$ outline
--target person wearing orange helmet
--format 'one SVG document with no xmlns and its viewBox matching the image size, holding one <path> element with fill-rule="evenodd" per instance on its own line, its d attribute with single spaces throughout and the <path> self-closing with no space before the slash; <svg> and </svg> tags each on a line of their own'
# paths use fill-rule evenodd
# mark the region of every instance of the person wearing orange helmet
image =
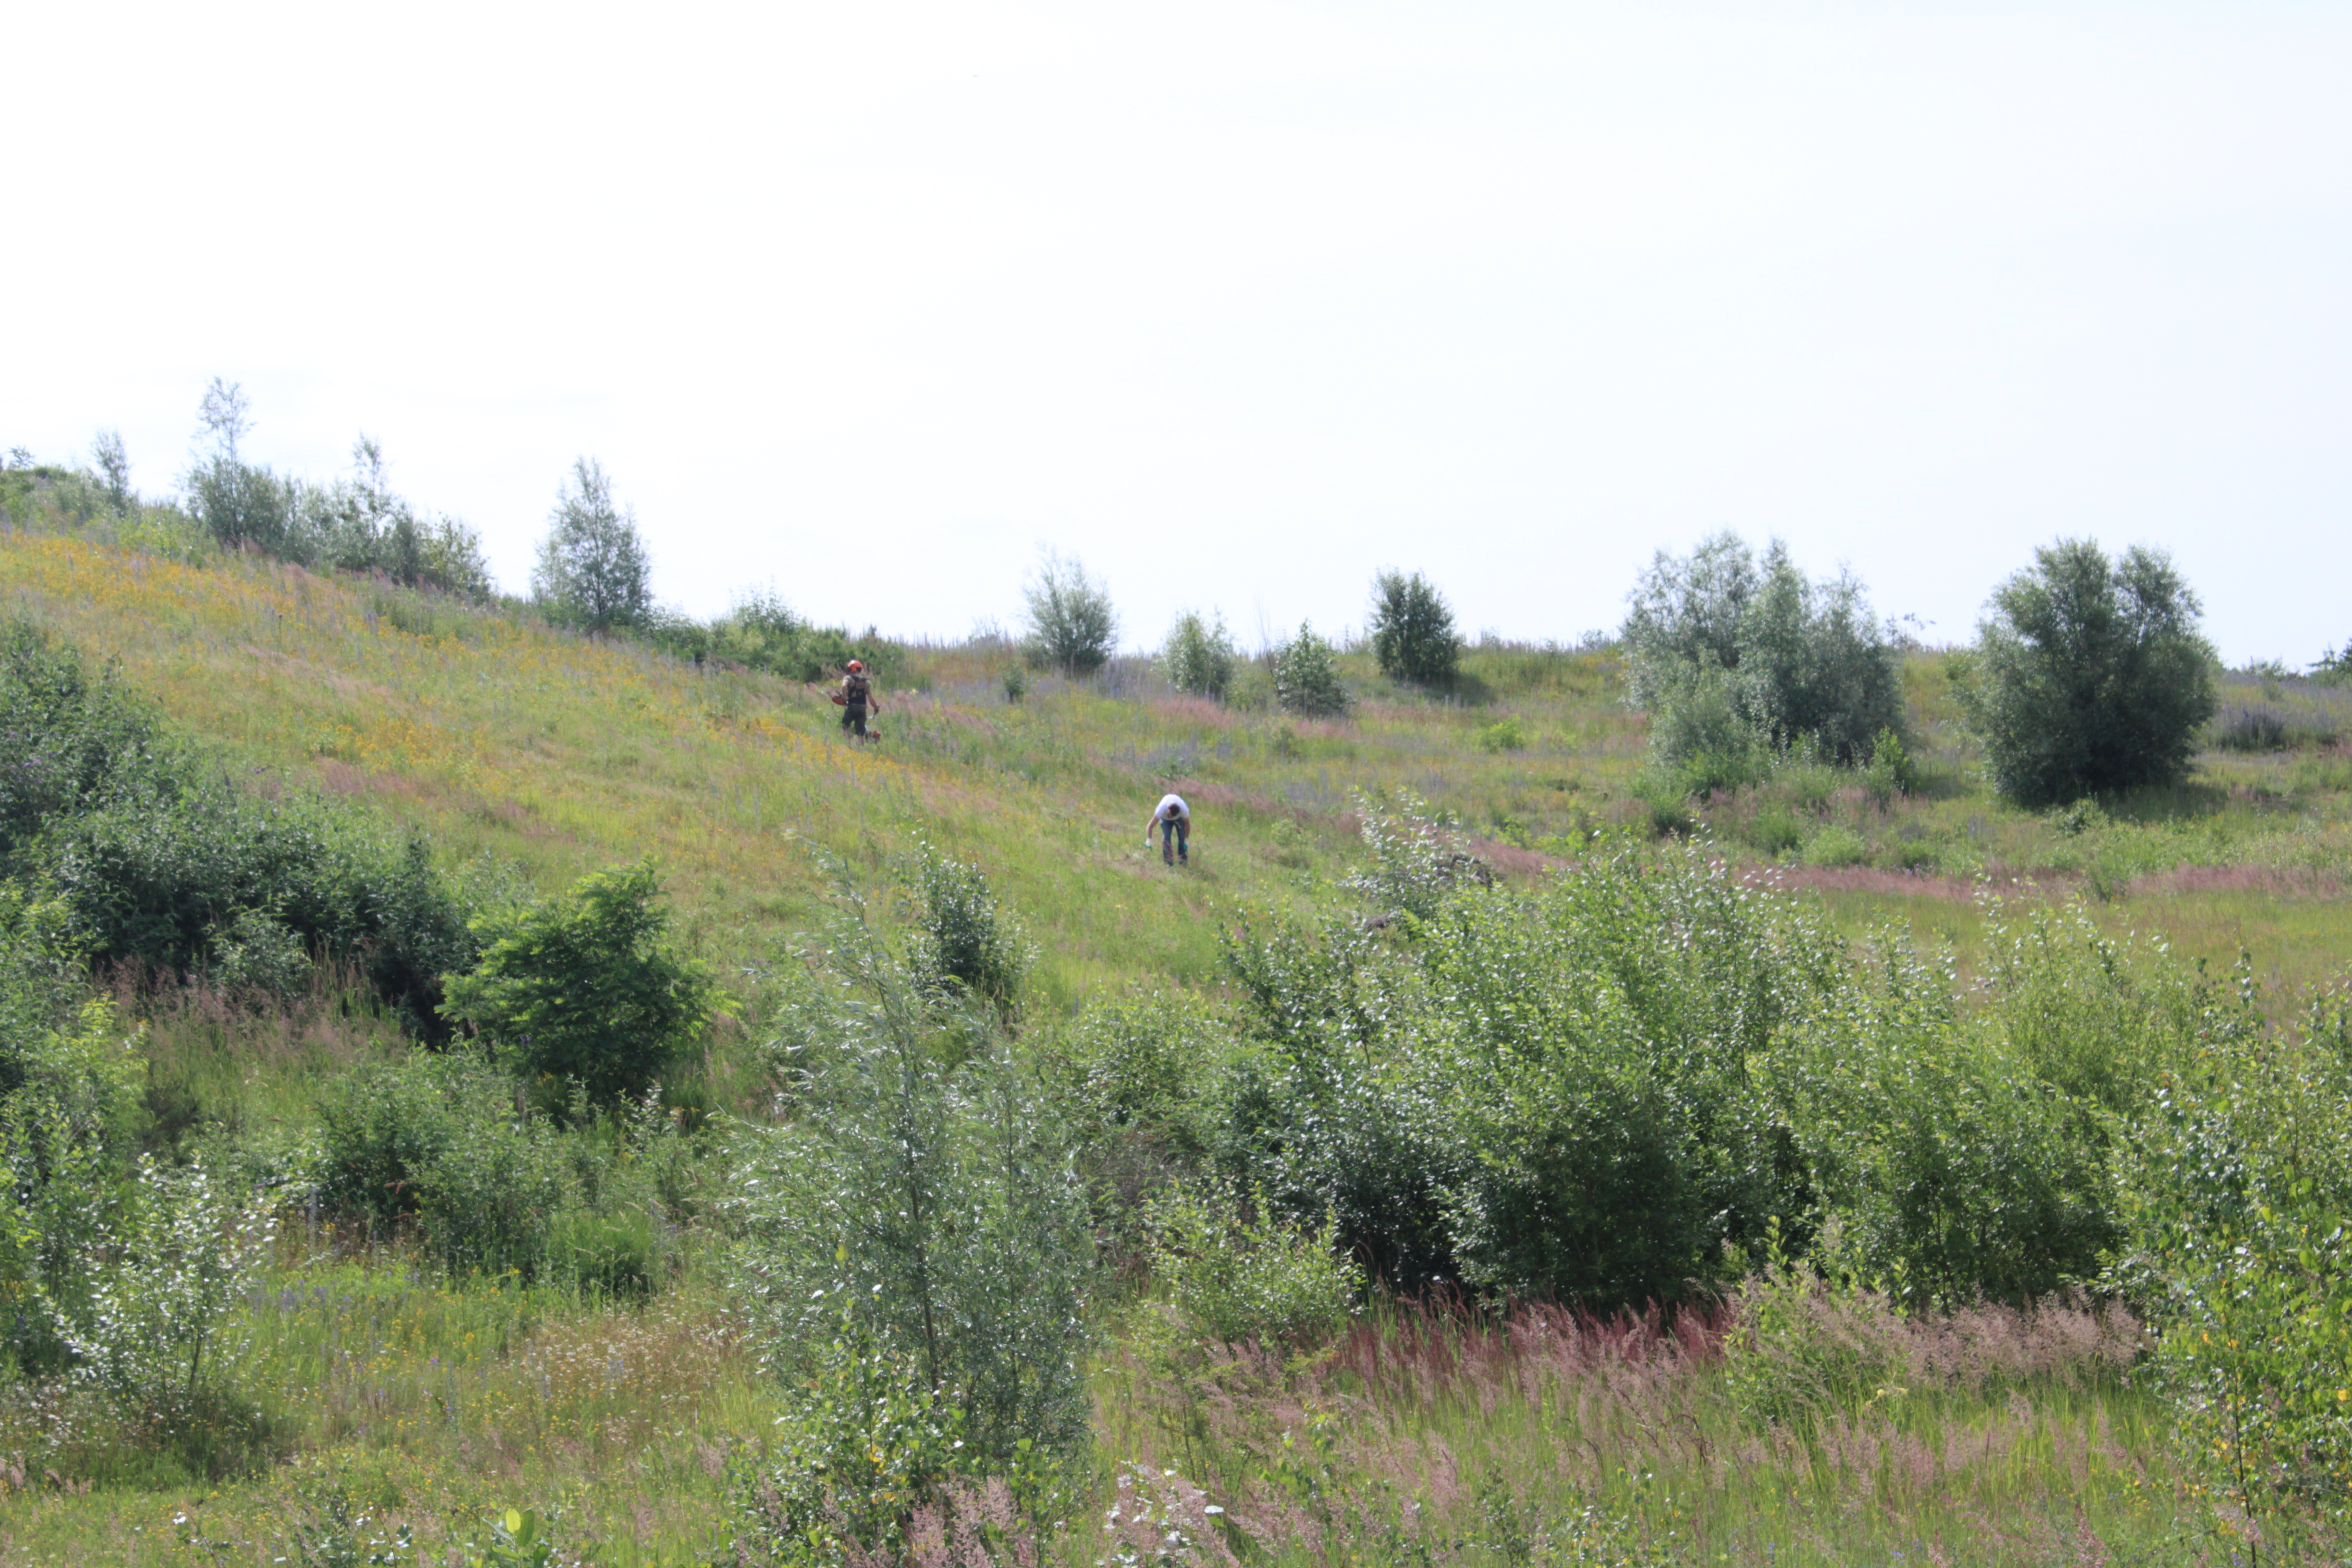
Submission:
<svg viewBox="0 0 2352 1568">
<path fill-rule="evenodd" d="M 878 713 L 880 705 L 873 699 L 871 683 L 863 662 L 853 658 L 847 663 L 837 700 L 843 707 L 841 726 L 845 733 L 861 740 L 871 740 L 866 728 L 868 711 Z"/>
</svg>

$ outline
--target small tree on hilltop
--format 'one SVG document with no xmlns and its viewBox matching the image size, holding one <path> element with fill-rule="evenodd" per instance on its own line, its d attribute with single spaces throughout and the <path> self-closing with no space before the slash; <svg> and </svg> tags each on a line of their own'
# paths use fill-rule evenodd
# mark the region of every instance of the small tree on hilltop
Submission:
<svg viewBox="0 0 2352 1568">
<path fill-rule="evenodd" d="M 2091 541 L 2063 540 L 2036 552 L 2035 563 L 1996 589 L 1971 658 L 1959 672 L 1958 693 L 1970 725 L 1983 740 L 1996 786 L 2007 796 L 2031 805 L 2060 804 L 2099 793 L 2171 783 L 2187 774 L 2200 730 L 2217 707 L 2213 649 L 2196 628 L 2201 606 L 2163 552 L 2135 547 L 2115 561 Z"/>
<path fill-rule="evenodd" d="M 1285 711 L 1308 717 L 1329 717 L 1345 713 L 1349 700 L 1337 671 L 1333 647 L 1312 632 L 1311 624 L 1303 621 L 1297 637 L 1276 649 L 1275 657 L 1275 682 L 1277 705 Z"/>
<path fill-rule="evenodd" d="M 1176 689 L 1222 700 L 1231 681 L 1240 654 L 1221 616 L 1211 626 L 1199 614 L 1188 611 L 1180 616 L 1170 634 L 1160 658 L 1163 675 Z"/>
<path fill-rule="evenodd" d="M 1390 679 L 1426 685 L 1445 684 L 1454 678 L 1462 646 L 1449 606 L 1434 586 L 1417 572 L 1409 576 L 1391 570 L 1375 578 L 1370 633 L 1372 649 L 1380 672 Z"/>
<path fill-rule="evenodd" d="M 589 631 L 600 633 L 644 623 L 652 610 L 649 560 L 632 511 L 622 510 L 614 500 L 610 481 L 599 464 L 585 457 L 576 459 L 572 478 L 562 488 L 531 581 L 535 597 Z"/>
<path fill-rule="evenodd" d="M 474 971 L 447 979 L 444 1015 L 471 1024 L 520 1071 L 533 1079 L 579 1080 L 596 1102 L 609 1104 L 642 1096 L 668 1064 L 691 1046 L 713 1014 L 717 991 L 705 967 L 674 951 L 652 861 L 591 874 L 569 891 L 516 913 L 483 917 L 474 928 L 485 949 Z"/>
<path fill-rule="evenodd" d="M 1048 552 L 1024 591 L 1028 627 L 1024 648 L 1029 662 L 1076 677 L 1091 674 L 1108 661 L 1116 645 L 1118 620 L 1104 583 L 1087 578 L 1080 562 Z"/>
<path fill-rule="evenodd" d="M 1706 541 L 1685 559 L 1660 552 L 1637 583 L 1622 637 L 1627 661 L 1627 702 L 1651 710 L 1653 744 L 1661 761 L 1678 767 L 1702 755 L 1812 742 L 1850 766 L 1867 763 L 1879 733 L 1900 733 L 1905 719 L 1895 647 L 1890 627 L 1874 619 L 1860 584 L 1849 572 L 1816 582 L 1796 568 L 1784 544 L 1773 541 L 1759 563 L 1738 535 L 1727 531 Z"/>
</svg>

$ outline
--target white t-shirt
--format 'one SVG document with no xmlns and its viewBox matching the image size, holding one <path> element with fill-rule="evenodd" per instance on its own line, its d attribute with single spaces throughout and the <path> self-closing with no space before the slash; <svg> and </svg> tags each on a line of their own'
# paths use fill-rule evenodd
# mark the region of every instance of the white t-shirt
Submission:
<svg viewBox="0 0 2352 1568">
<path fill-rule="evenodd" d="M 1174 809 L 1177 818 L 1189 825 L 1190 814 L 1188 805 L 1180 795 L 1171 793 L 1163 796 L 1152 814 L 1152 823 L 1156 825 L 1167 817 L 1171 805 Z"/>
</svg>

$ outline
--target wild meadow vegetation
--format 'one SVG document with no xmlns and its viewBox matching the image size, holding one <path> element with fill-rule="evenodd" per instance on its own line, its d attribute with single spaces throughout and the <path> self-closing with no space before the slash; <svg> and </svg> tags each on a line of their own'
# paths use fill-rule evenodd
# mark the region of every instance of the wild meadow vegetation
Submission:
<svg viewBox="0 0 2352 1568">
<path fill-rule="evenodd" d="M 1622 635 L 1566 647 L 1464 641 L 1426 579 L 1383 574 L 1361 633 L 1244 651 L 1212 612 L 1181 619 L 1153 658 L 1121 655 L 1107 589 L 1058 559 L 1033 576 L 1026 635 L 922 644 L 810 626 L 770 591 L 707 623 L 652 607 L 611 480 L 584 460 L 562 484 L 534 597 L 500 600 L 462 569 L 470 534 L 397 500 L 366 463 L 343 500 L 241 464 L 232 387 L 183 505 L 143 501 L 108 466 L 0 472 L 0 724 L 10 739 L 0 804 L 0 1562 L 1171 1564 L 2340 1561 L 2352 1474 L 2352 1290 L 2336 1261 L 2352 1202 L 2351 704 L 2335 668 L 2218 672 L 2163 562 L 2060 545 L 2002 587 L 1973 647 L 1918 648 L 1839 581 L 1722 538 L 1644 575 Z M 2135 658 L 2158 722 L 2066 731 L 2067 669 Z M 853 654 L 876 672 L 878 742 L 845 741 L 823 686 Z M 1171 788 L 1195 811 L 1191 867 L 1162 868 L 1143 821 Z"/>
</svg>

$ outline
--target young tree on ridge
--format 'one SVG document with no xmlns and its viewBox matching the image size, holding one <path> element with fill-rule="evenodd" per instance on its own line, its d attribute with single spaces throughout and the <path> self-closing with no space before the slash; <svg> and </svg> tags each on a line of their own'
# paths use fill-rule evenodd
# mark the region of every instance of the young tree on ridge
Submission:
<svg viewBox="0 0 2352 1568">
<path fill-rule="evenodd" d="M 595 634 L 644 623 L 652 609 L 649 559 L 633 513 L 615 504 L 609 479 L 597 462 L 584 457 L 576 459 L 572 477 L 562 488 L 532 578 L 533 595 L 571 621 Z"/>
</svg>

